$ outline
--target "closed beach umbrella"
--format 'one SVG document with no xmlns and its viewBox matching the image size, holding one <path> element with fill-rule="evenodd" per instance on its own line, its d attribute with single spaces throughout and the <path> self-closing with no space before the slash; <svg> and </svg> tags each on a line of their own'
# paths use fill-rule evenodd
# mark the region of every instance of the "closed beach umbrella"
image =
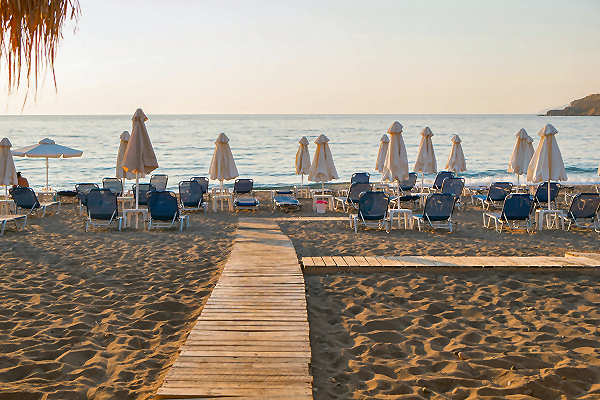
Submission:
<svg viewBox="0 0 600 400">
<path fill-rule="evenodd" d="M 211 179 L 220 181 L 221 191 L 223 188 L 223 181 L 233 179 L 239 176 L 237 168 L 229 145 L 229 138 L 224 133 L 220 133 L 215 142 L 215 150 L 211 162 L 209 170 L 210 177 Z"/>
<path fill-rule="evenodd" d="M 437 163 L 432 143 L 432 139 L 433 134 L 429 127 L 425 127 L 421 133 L 421 138 L 417 156 L 414 167 L 414 172 L 420 172 L 422 176 L 422 190 L 423 186 L 424 174 L 433 174 L 437 173 Z"/>
<path fill-rule="evenodd" d="M 555 137 L 558 132 L 551 124 L 546 124 L 538 133 L 541 139 L 535 152 L 530 162 L 527 172 L 527 180 L 534 183 L 548 181 L 548 200 L 550 199 L 550 181 L 565 181 L 568 179 L 559 147 Z M 550 201 L 548 201 L 548 210 L 550 208 Z"/>
<path fill-rule="evenodd" d="M 135 178 L 135 174 L 133 174 L 124 170 L 123 167 L 124 156 L 130 139 L 130 133 L 124 130 L 120 136 L 120 143 L 117 156 L 116 167 L 116 177 L 122 179 L 131 179 Z"/>
<path fill-rule="evenodd" d="M 452 146 L 449 158 L 446 167 L 447 170 L 457 173 L 463 172 L 467 170 L 466 163 L 461 143 L 461 138 L 457 135 L 453 135 L 451 138 Z"/>
<path fill-rule="evenodd" d="M 385 161 L 387 154 L 389 146 L 389 137 L 385 134 L 381 136 L 378 152 L 375 170 L 382 173 L 384 168 Z"/>
<path fill-rule="evenodd" d="M 304 175 L 309 173 L 311 164 L 310 159 L 308 148 L 308 140 L 304 135 L 300 140 L 298 149 L 296 154 L 295 165 L 296 175 L 302 175 L 302 187 L 303 185 L 303 179 Z"/>
<path fill-rule="evenodd" d="M 0 142 L 0 185 L 5 186 L 5 193 L 7 190 L 8 186 L 17 185 L 17 179 L 16 170 L 13 159 L 12 154 L 10 150 L 11 144 L 8 138 L 3 138 Z"/>
<path fill-rule="evenodd" d="M 407 180 L 409 176 L 409 172 L 407 154 L 402 135 L 403 126 L 396 120 L 390 127 L 387 132 L 391 137 L 385 162 L 382 174 L 382 179 L 388 181 L 403 181 Z"/>
<path fill-rule="evenodd" d="M 529 159 L 530 161 L 535 152 L 535 150 L 533 144 L 533 138 L 528 135 L 527 138 L 527 146 L 529 155 Z"/>
<path fill-rule="evenodd" d="M 158 164 L 145 124 L 148 119 L 141 109 L 137 109 L 132 118 L 132 132 L 123 159 L 122 169 L 127 173 L 135 174 L 136 182 L 136 209 L 139 208 L 138 200 L 139 198 L 139 178 L 143 177 L 147 174 L 158 168 Z"/>
<path fill-rule="evenodd" d="M 324 187 L 324 183 L 339 178 L 335 167 L 333 158 L 328 144 L 329 140 L 323 133 L 314 142 L 317 146 L 314 154 L 312 163 L 309 171 L 308 180 L 314 182 L 322 182 L 322 190 Z"/>
<path fill-rule="evenodd" d="M 519 182 L 520 176 L 526 174 L 533 153 L 532 151 L 533 147 L 530 141 L 530 138 L 525 130 L 526 129 L 520 129 L 516 134 L 516 140 L 508 167 L 508 172 L 516 174 Z"/>
<path fill-rule="evenodd" d="M 80 157 L 83 153 L 82 151 L 56 144 L 53 139 L 44 138 L 37 144 L 28 146 L 13 150 L 12 154 L 16 156 L 32 158 L 46 158 L 46 190 L 50 189 L 48 183 L 49 158 L 67 158 Z"/>
</svg>

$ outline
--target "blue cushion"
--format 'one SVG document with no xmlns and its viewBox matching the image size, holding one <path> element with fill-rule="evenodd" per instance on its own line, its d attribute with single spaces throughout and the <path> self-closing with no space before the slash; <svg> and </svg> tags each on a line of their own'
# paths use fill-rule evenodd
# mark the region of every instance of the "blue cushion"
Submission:
<svg viewBox="0 0 600 400">
<path fill-rule="evenodd" d="M 259 205 L 259 201 L 257 199 L 253 199 L 249 198 L 247 199 L 236 199 L 234 203 L 237 206 L 249 207 L 252 206 L 257 206 Z"/>
<path fill-rule="evenodd" d="M 300 202 L 296 199 L 292 197 L 288 196 L 275 196 L 274 199 L 275 202 L 280 205 L 285 205 L 298 206 Z"/>
</svg>

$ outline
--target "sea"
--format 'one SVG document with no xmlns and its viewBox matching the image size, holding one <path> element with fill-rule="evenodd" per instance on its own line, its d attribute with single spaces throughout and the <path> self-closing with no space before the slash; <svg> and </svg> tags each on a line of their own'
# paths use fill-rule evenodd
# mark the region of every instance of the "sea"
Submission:
<svg viewBox="0 0 600 400">
<path fill-rule="evenodd" d="M 538 131 L 548 122 L 558 129 L 557 139 L 564 160 L 570 184 L 599 183 L 598 168 L 600 160 L 600 117 L 553 117 L 530 115 L 159 115 L 147 114 L 149 119 L 146 124 L 159 164 L 155 172 L 169 175 L 168 187 L 175 190 L 179 181 L 195 176 L 207 176 L 216 138 L 221 131 L 228 136 L 240 177 L 253 178 L 257 188 L 289 186 L 300 184 L 303 177 L 295 175 L 294 161 L 299 139 L 303 136 L 309 138 L 311 158 L 316 147 L 313 141 L 321 134 L 327 135 L 339 177 L 336 182 L 348 182 L 354 172 L 366 171 L 372 173 L 372 181 L 380 180 L 380 175 L 374 169 L 381 136 L 395 120 L 404 125 L 404 136 L 411 170 L 416 157 L 422 129 L 428 125 L 433 132 L 433 142 L 439 170 L 444 169 L 451 149 L 450 137 L 455 133 L 461 137 L 468 170 L 460 175 L 465 177 L 467 185 L 484 185 L 497 180 L 517 182 L 517 177 L 508 173 L 507 168 L 518 130 L 524 128 L 534 140 L 534 147 L 539 143 Z M 115 176 L 115 165 L 121 131 L 131 131 L 132 120 L 130 115 L 95 115 L 91 116 L 0 116 L 0 137 L 8 137 L 14 148 L 34 144 L 47 137 L 59 144 L 84 151 L 81 158 L 49 159 L 49 183 L 54 190 L 71 189 L 76 183 L 87 182 L 101 183 L 102 178 Z M 45 159 L 14 157 L 17 170 L 22 172 L 34 189 L 45 186 Z M 433 176 L 425 176 L 425 182 L 432 181 Z"/>
</svg>

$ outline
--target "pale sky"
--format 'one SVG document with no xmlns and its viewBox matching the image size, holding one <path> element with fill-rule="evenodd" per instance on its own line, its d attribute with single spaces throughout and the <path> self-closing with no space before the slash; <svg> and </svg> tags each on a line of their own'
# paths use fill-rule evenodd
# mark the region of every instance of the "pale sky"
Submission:
<svg viewBox="0 0 600 400">
<path fill-rule="evenodd" d="M 140 105 L 149 114 L 277 113 L 363 113 L 418 114 L 441 113 L 536 113 L 600 91 L 600 0 L 480 1 L 318 0 L 194 1 L 81 0 L 82 14 L 77 33 L 67 30 L 56 61 L 57 94 L 49 77 L 37 97 L 26 105 L 23 114 L 131 114 Z M 6 96 L 6 70 L 0 70 L 0 114 L 21 114 L 22 96 Z"/>
</svg>

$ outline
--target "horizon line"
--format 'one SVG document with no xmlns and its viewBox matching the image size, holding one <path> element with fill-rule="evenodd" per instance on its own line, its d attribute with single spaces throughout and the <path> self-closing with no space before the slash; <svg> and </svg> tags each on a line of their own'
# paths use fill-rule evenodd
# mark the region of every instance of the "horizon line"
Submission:
<svg viewBox="0 0 600 400">
<path fill-rule="evenodd" d="M 157 113 L 150 115 L 167 116 L 429 116 L 434 115 L 455 116 L 459 115 L 466 116 L 476 115 L 481 116 L 491 115 L 496 116 L 513 116 L 517 115 L 524 116 L 548 116 L 540 113 Z M 41 117 L 52 116 L 75 117 L 114 116 L 130 116 L 133 114 L 127 113 L 114 113 L 66 114 L 24 114 L 0 114 L 0 117 Z"/>
</svg>

